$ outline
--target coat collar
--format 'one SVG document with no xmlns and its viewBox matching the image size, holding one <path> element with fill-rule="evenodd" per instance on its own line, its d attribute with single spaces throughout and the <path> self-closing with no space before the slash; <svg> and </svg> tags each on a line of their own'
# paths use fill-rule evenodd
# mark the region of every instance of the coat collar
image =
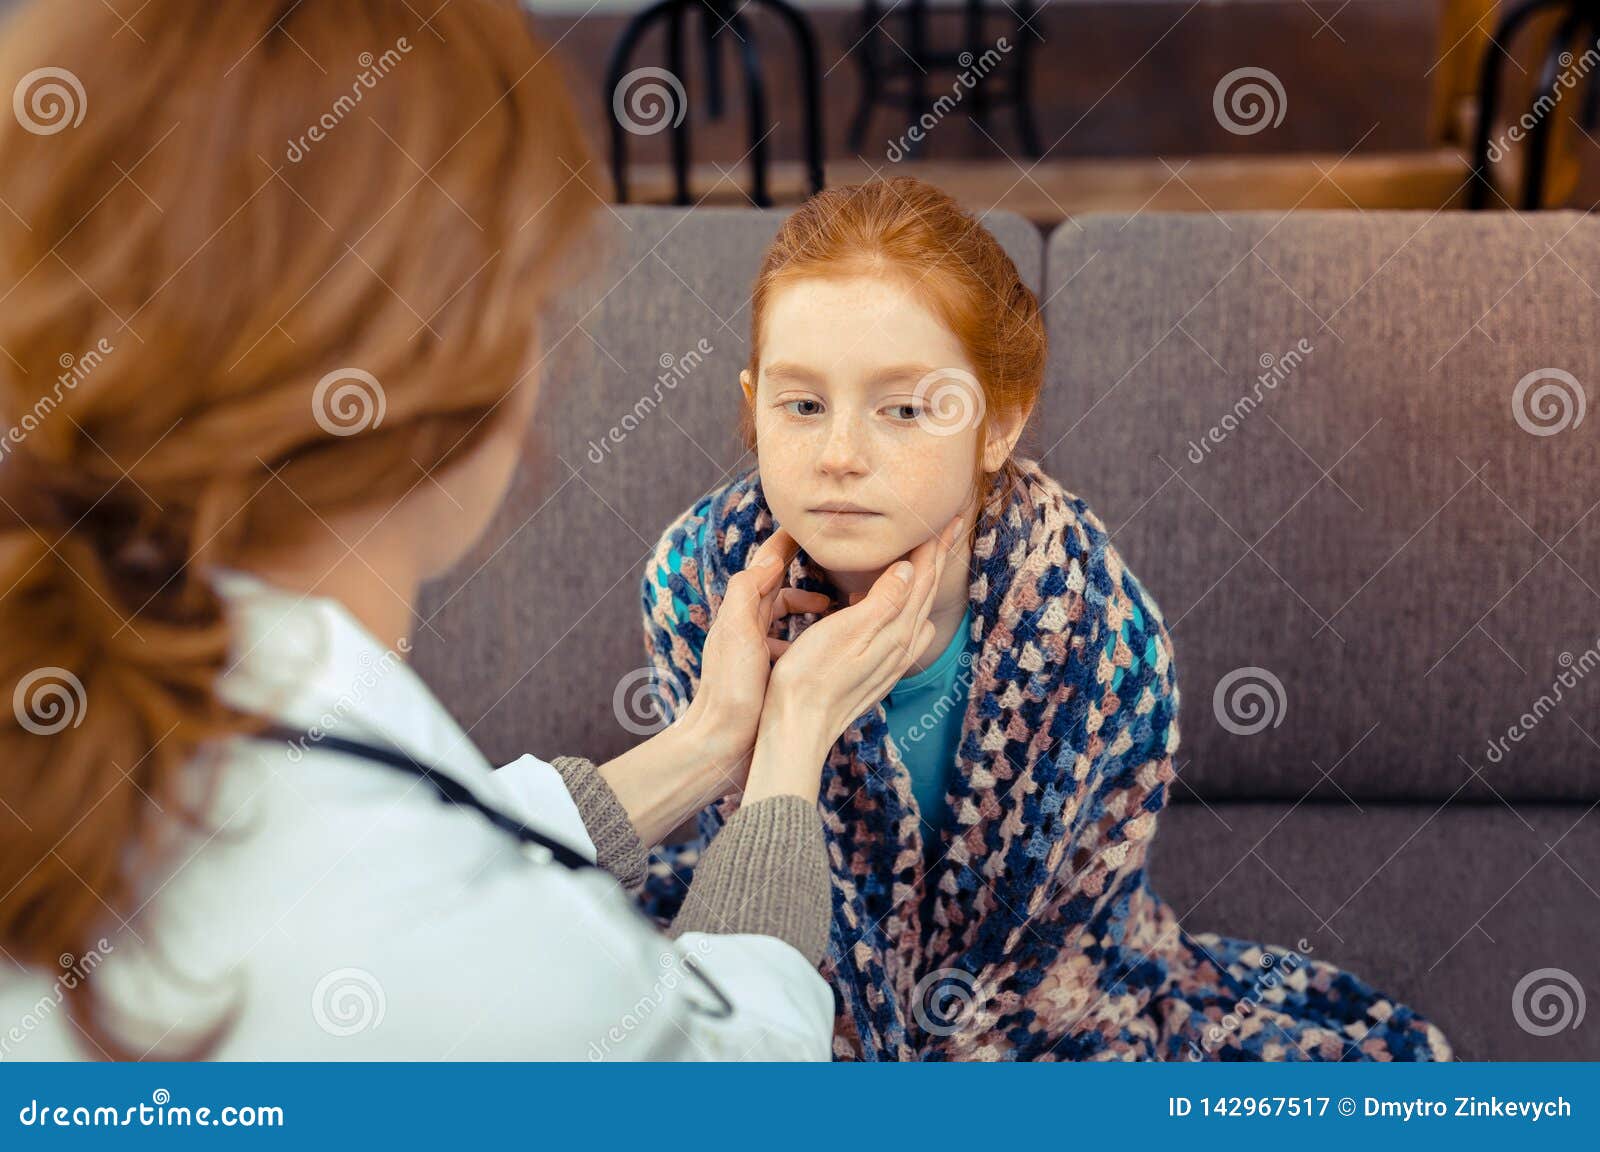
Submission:
<svg viewBox="0 0 1600 1152">
<path fill-rule="evenodd" d="M 337 599 L 291 593 L 238 569 L 224 569 L 215 574 L 214 585 L 227 606 L 234 637 L 229 666 L 218 680 L 217 692 L 226 704 L 310 732 L 309 747 L 317 733 L 395 747 L 430 768 L 445 772 L 478 790 L 486 798 L 498 791 L 491 767 L 471 739 L 406 662 L 411 646 L 404 639 L 393 649 L 386 648 Z"/>
</svg>

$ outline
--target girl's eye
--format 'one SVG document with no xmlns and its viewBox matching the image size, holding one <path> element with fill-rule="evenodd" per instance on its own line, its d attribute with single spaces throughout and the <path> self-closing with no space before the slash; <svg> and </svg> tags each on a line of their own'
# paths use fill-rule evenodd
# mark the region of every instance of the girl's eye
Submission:
<svg viewBox="0 0 1600 1152">
<path fill-rule="evenodd" d="M 888 410 L 896 420 L 907 421 L 914 421 L 920 414 L 921 410 L 919 406 L 909 403 L 892 405 Z"/>
<path fill-rule="evenodd" d="M 821 410 L 821 403 L 813 399 L 800 399 L 784 402 L 783 408 L 798 416 L 811 416 L 819 414 Z"/>
</svg>

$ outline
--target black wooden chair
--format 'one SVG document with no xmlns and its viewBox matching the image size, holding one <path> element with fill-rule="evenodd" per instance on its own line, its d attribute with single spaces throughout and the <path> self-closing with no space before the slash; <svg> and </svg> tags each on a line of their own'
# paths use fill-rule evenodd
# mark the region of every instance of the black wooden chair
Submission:
<svg viewBox="0 0 1600 1152">
<path fill-rule="evenodd" d="M 930 47 L 929 8 L 926 0 L 908 0 L 902 13 L 904 44 L 888 51 L 882 42 L 888 38 L 881 26 L 887 15 L 877 0 L 863 0 L 860 19 L 861 37 L 856 53 L 861 77 L 861 95 L 848 137 L 851 149 L 859 153 L 872 112 L 879 104 L 897 108 L 914 119 L 931 108 L 928 92 L 930 74 L 961 72 L 982 58 L 989 46 L 983 30 L 986 7 L 982 0 L 965 0 L 962 43 L 944 50 Z M 1039 36 L 1030 23 L 1036 10 L 1032 0 L 1001 4 L 1014 19 L 1017 40 L 1009 62 L 1000 69 L 1010 84 L 992 91 L 986 74 L 973 85 L 966 101 L 969 121 L 992 138 L 987 118 L 992 110 L 1009 106 L 1014 111 L 1017 136 L 1024 155 L 1036 160 L 1041 154 L 1029 89 L 1031 44 Z M 914 157 L 920 150 L 920 141 L 911 140 L 904 154 Z"/>
<path fill-rule="evenodd" d="M 824 185 L 822 109 L 816 38 L 807 18 L 785 0 L 749 0 L 737 5 L 731 0 L 659 0 L 630 20 L 613 49 L 607 73 L 604 97 L 609 112 L 612 171 L 618 203 L 628 202 L 628 136 L 670 130 L 676 204 L 690 205 L 690 130 L 687 93 L 683 83 L 685 68 L 685 25 L 692 11 L 699 9 L 708 118 L 718 120 L 724 113 L 724 84 L 720 37 L 723 29 L 731 29 L 737 39 L 746 95 L 751 181 L 750 198 L 757 206 L 770 207 L 767 95 L 759 49 L 743 9 L 752 5 L 772 11 L 788 28 L 798 56 L 807 172 L 813 194 Z M 667 68 L 646 67 L 627 71 L 638 42 L 654 25 L 667 25 Z M 672 122 L 638 124 L 627 109 L 630 101 L 640 94 L 652 102 L 646 112 L 664 112 Z"/>
<path fill-rule="evenodd" d="M 1585 53 L 1600 37 L 1600 0 L 1526 0 L 1507 12 L 1496 27 L 1492 42 L 1505 45 L 1535 16 L 1547 11 L 1565 10 L 1565 15 L 1548 44 L 1529 111 L 1535 121 L 1527 133 L 1527 147 L 1522 158 L 1521 209 L 1537 210 L 1542 204 L 1552 118 L 1548 110 L 1561 99 L 1560 90 L 1564 76 L 1572 74 L 1585 56 L 1572 57 L 1572 48 Z M 1489 168 L 1490 135 L 1499 106 L 1501 61 L 1492 49 L 1485 54 L 1482 68 L 1473 156 L 1474 178 L 1469 189 L 1468 208 L 1476 210 L 1486 207 L 1493 188 Z M 1585 132 L 1594 129 L 1600 86 L 1585 67 L 1579 74 L 1585 87 L 1579 121 Z"/>
</svg>

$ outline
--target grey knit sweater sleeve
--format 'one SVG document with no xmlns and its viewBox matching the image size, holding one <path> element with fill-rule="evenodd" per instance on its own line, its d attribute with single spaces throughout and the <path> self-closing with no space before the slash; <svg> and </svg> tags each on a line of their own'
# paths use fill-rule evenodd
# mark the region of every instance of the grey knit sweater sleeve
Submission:
<svg viewBox="0 0 1600 1152">
<path fill-rule="evenodd" d="M 619 799 L 591 760 L 579 757 L 561 756 L 551 761 L 573 799 L 596 851 L 597 864 L 617 877 L 628 890 L 635 891 L 643 884 L 649 856 Z"/>
<path fill-rule="evenodd" d="M 737 809 L 702 854 L 680 910 L 669 931 L 674 938 L 687 932 L 768 934 L 792 945 L 814 965 L 819 964 L 827 945 L 831 921 L 831 883 L 824 836 L 816 804 L 798 795 L 777 795 Z M 643 884 L 649 854 L 617 797 L 591 761 L 577 757 L 559 757 L 551 761 L 564 780 L 596 848 L 597 864 L 613 873 L 631 891 Z"/>
</svg>

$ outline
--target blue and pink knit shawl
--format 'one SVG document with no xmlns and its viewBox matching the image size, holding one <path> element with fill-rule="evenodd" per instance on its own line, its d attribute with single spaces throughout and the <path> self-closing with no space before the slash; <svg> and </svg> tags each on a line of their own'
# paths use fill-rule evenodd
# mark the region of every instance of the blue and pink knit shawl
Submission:
<svg viewBox="0 0 1600 1152">
<path fill-rule="evenodd" d="M 850 725 L 824 766 L 821 807 L 832 868 L 834 920 L 822 971 L 836 991 L 835 1057 L 843 1059 L 1262 1060 L 1449 1060 L 1451 1047 L 1437 1026 L 1331 964 L 1293 950 L 1212 934 L 1190 935 L 1147 882 L 1145 860 L 1174 771 L 1179 700 L 1171 641 L 1157 605 L 1123 562 L 1095 512 L 1028 461 L 1017 462 L 1020 484 L 991 486 L 973 536 L 970 576 L 972 677 L 949 804 L 953 819 L 926 874 L 909 778 L 878 706 Z M 666 593 L 647 576 L 643 594 L 648 650 L 669 706 L 682 709 L 697 688 L 702 644 L 729 578 L 776 525 L 752 470 L 700 500 L 668 528 L 657 549 L 655 568 L 675 551 L 687 556 Z M 734 810 L 728 800 L 701 813 L 697 841 L 657 851 L 641 900 L 662 923 L 675 915 L 699 852 Z M 801 551 L 790 568 L 790 584 L 832 593 L 825 574 Z M 802 615 L 780 625 L 791 638 L 816 618 Z M 922 897 L 931 886 L 931 923 L 922 922 Z"/>
</svg>

